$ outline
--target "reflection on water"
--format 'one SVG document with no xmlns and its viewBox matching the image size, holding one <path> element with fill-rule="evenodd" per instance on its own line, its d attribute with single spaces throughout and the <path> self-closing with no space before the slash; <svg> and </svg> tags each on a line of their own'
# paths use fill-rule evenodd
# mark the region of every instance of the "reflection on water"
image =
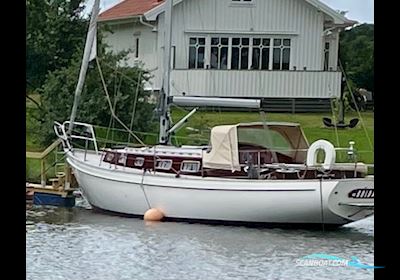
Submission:
<svg viewBox="0 0 400 280">
<path fill-rule="evenodd" d="M 374 245 L 373 240 L 373 217 L 345 226 L 335 231 L 298 230 L 253 228 L 226 226 L 217 226 L 171 222 L 146 224 L 143 220 L 132 218 L 125 218 L 94 213 L 83 200 L 79 206 L 72 209 L 51 207 L 27 206 L 26 238 L 27 264 L 27 279 L 253 279 L 373 279 L 373 271 L 348 267 L 304 267 L 296 266 L 296 260 L 308 254 L 323 253 L 339 256 L 348 259 L 352 256 L 356 256 L 364 263 L 373 264 Z"/>
</svg>

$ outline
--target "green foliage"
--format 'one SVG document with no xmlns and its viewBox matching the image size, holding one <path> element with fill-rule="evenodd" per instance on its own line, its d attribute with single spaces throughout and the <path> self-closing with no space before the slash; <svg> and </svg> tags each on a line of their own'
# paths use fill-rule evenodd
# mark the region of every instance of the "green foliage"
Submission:
<svg viewBox="0 0 400 280">
<path fill-rule="evenodd" d="M 57 69 L 67 66 L 74 53 L 81 48 L 84 43 L 88 20 L 81 17 L 81 13 L 84 8 L 83 0 L 26 0 L 26 77 L 28 84 L 28 91 L 32 91 L 42 86 L 48 73 Z"/>
<path fill-rule="evenodd" d="M 364 88 L 370 91 L 374 91 L 374 24 L 363 24 L 341 33 L 340 44 L 340 51 L 339 55 L 349 79 L 353 83 L 354 87 L 360 88 Z"/>
<path fill-rule="evenodd" d="M 40 106 L 35 110 L 30 110 L 27 116 L 33 141 L 28 144 L 33 147 L 50 144 L 54 140 L 53 121 L 62 122 L 69 119 L 73 103 L 75 89 L 79 74 L 89 20 L 81 16 L 84 6 L 84 0 L 26 0 L 27 31 L 26 36 L 26 65 L 27 93 L 34 91 L 40 95 Z M 132 111 L 138 88 L 138 96 L 133 126 L 133 130 L 147 131 L 152 129 L 152 121 L 153 105 L 146 103 L 147 95 L 143 89 L 143 82 L 148 78 L 142 69 L 124 66 L 127 53 L 121 53 L 117 55 L 106 53 L 104 44 L 98 44 L 98 56 L 110 96 L 115 108 L 117 115 L 126 125 L 130 126 Z M 79 106 L 76 120 L 106 127 L 110 125 L 111 114 L 97 67 L 96 62 L 92 61 L 89 66 Z M 101 30 L 98 30 L 98 42 L 102 41 Z M 121 127 L 116 123 L 114 127 Z"/>
<path fill-rule="evenodd" d="M 142 69 L 123 66 L 124 58 L 126 54 L 115 55 L 109 52 L 105 53 L 104 48 L 99 48 L 99 60 L 110 97 L 115 109 L 117 116 L 128 126 L 130 125 L 133 108 L 135 101 L 137 88 L 138 94 L 135 116 L 132 129 L 140 131 L 148 131 L 153 129 L 152 123 L 153 105 L 147 102 L 148 94 L 143 88 L 143 83 L 147 78 L 146 74 Z M 69 119 L 73 104 L 75 88 L 77 83 L 81 64 L 81 54 L 76 53 L 73 58 L 70 66 L 61 68 L 50 73 L 45 83 L 40 91 L 42 98 L 42 106 L 47 109 L 42 113 L 43 124 L 39 127 L 41 136 L 41 142 L 48 145 L 55 137 L 53 129 L 53 125 L 54 121 L 62 122 Z M 99 72 L 95 61 L 92 61 L 89 66 L 83 90 L 79 104 L 76 121 L 84 122 L 107 127 L 110 125 L 111 113 L 102 84 Z M 115 127 L 122 128 L 116 122 Z"/>
</svg>

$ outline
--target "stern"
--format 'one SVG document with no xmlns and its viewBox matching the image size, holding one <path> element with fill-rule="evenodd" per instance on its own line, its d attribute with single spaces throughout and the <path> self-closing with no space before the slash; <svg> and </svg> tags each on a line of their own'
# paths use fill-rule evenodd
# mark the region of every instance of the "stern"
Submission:
<svg viewBox="0 0 400 280">
<path fill-rule="evenodd" d="M 373 215 L 374 211 L 374 179 L 372 175 L 365 178 L 340 180 L 329 196 L 328 203 L 328 207 L 333 213 L 351 221 L 356 221 Z"/>
</svg>

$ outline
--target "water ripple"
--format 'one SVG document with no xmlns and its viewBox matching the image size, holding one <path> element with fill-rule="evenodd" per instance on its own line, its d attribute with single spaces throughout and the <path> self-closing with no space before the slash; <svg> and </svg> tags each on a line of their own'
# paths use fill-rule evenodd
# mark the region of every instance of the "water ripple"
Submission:
<svg viewBox="0 0 400 280">
<path fill-rule="evenodd" d="M 26 236 L 27 266 L 27 279 L 102 279 L 106 280 L 143 279 L 166 279 L 286 279 L 373 279 L 373 271 L 346 267 L 304 267 L 296 266 L 296 260 L 306 255 L 316 253 L 325 253 L 347 258 L 356 256 L 365 263 L 373 264 L 374 245 L 373 240 L 373 217 L 356 223 L 350 224 L 335 231 L 288 230 L 205 225 L 169 222 L 165 223 L 147 224 L 139 219 L 117 217 L 94 213 L 88 206 L 84 206 L 71 209 L 33 206 L 27 209 Z"/>
</svg>

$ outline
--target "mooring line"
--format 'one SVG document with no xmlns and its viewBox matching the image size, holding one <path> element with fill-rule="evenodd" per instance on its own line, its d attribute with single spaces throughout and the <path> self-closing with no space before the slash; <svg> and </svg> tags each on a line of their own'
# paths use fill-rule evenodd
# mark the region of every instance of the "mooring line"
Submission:
<svg viewBox="0 0 400 280">
<path fill-rule="evenodd" d="M 152 207 L 151 208 L 150 203 L 147 196 L 146 192 L 145 192 L 143 184 L 146 170 L 144 169 L 143 168 L 143 173 L 141 181 L 140 186 L 144 194 L 146 201 L 147 204 L 149 209 L 153 208 Z"/>
<path fill-rule="evenodd" d="M 324 217 L 323 204 L 322 189 L 322 179 L 323 179 L 321 176 L 320 181 L 320 194 L 321 210 L 321 216 L 322 228 L 323 232 L 325 231 L 324 228 Z"/>
</svg>

